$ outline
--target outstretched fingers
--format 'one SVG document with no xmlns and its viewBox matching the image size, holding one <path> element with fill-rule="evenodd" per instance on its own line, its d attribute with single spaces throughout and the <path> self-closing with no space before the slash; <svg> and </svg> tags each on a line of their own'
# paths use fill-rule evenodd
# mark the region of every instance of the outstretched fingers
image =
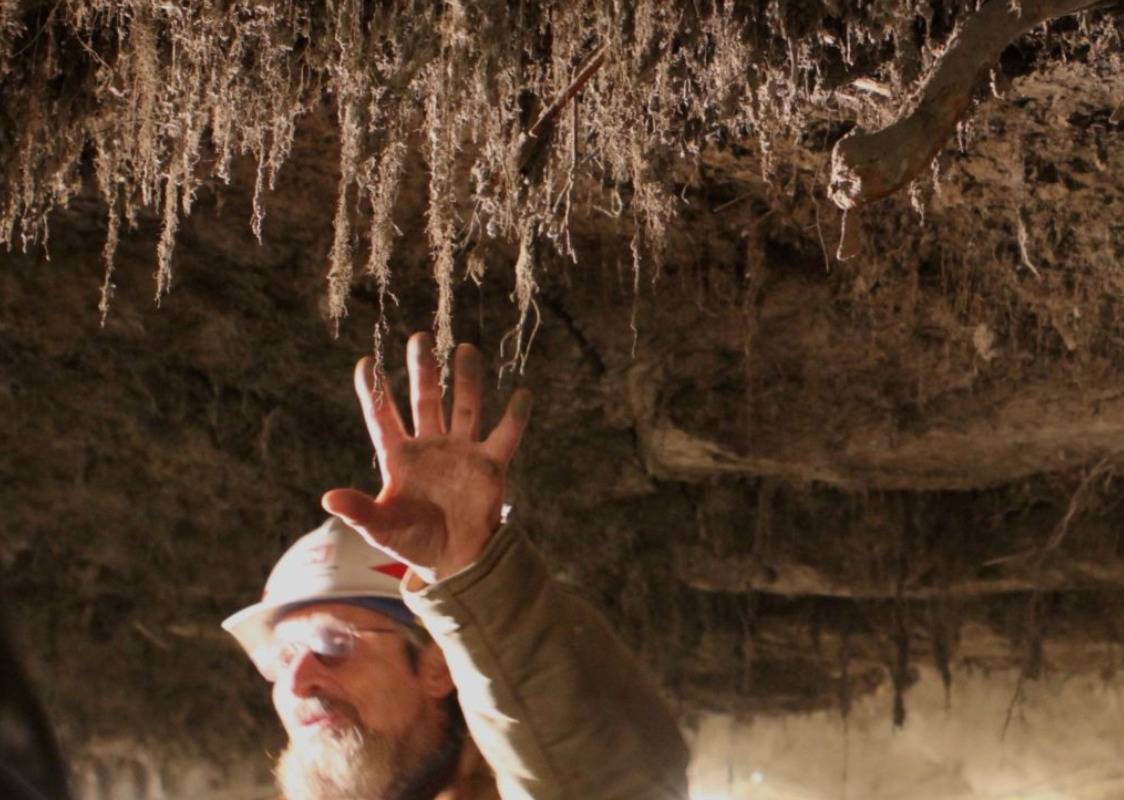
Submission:
<svg viewBox="0 0 1124 800">
<path fill-rule="evenodd" d="M 484 368 L 484 359 L 475 347 L 469 344 L 460 344 L 456 349 L 454 357 L 454 387 L 450 434 L 451 438 L 474 441 L 478 438 L 480 414 L 480 405 Z"/>
<path fill-rule="evenodd" d="M 533 401 L 531 391 L 519 388 L 514 394 L 508 404 L 503 417 L 482 445 L 485 456 L 496 463 L 506 466 L 514 455 L 530 417 Z"/>
<path fill-rule="evenodd" d="M 370 357 L 359 360 L 354 375 L 355 390 L 359 400 L 370 437 L 375 449 L 384 484 L 388 481 L 387 464 L 387 452 L 406 438 L 406 432 L 387 380 L 378 381 L 374 373 L 374 362 Z"/>
<path fill-rule="evenodd" d="M 412 334 L 407 344 L 407 364 L 410 382 L 410 391 L 415 437 L 445 434 L 445 426 L 440 385 L 440 371 L 434 353 L 435 344 L 432 335 L 426 332 Z"/>
</svg>

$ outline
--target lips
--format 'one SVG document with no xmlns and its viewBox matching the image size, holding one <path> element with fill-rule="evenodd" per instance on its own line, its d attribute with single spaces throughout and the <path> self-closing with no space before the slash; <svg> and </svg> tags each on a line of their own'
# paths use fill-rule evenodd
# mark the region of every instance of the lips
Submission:
<svg viewBox="0 0 1124 800">
<path fill-rule="evenodd" d="M 335 726 L 344 722 L 354 721 L 356 714 L 353 708 L 346 703 L 325 698 L 315 698 L 303 702 L 294 709 L 294 719 L 301 728 L 312 729 L 318 727 Z"/>
<path fill-rule="evenodd" d="M 319 712 L 321 713 L 297 714 L 297 722 L 303 727 L 309 727 L 326 726 L 334 724 L 341 717 L 335 713 Z"/>
</svg>

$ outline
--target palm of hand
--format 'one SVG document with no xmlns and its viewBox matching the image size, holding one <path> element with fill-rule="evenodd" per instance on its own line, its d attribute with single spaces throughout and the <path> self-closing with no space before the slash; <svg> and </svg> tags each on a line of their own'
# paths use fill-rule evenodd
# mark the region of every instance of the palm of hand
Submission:
<svg viewBox="0 0 1124 800">
<path fill-rule="evenodd" d="M 346 521 L 375 546 L 412 567 L 423 580 L 431 582 L 457 572 L 476 560 L 499 521 L 507 468 L 529 416 L 530 394 L 522 390 L 514 395 L 503 418 L 485 441 L 477 442 L 477 435 L 483 367 L 479 352 L 469 345 L 458 346 L 454 360 L 454 398 L 451 424 L 447 433 L 430 336 L 416 333 L 407 348 L 415 436 L 407 434 L 389 392 L 377 390 L 366 358 L 356 368 L 356 387 L 382 473 L 383 488 L 375 499 L 351 489 L 336 489 L 324 495 L 324 507 Z"/>
<path fill-rule="evenodd" d="M 417 570 L 432 566 L 437 573 L 448 574 L 451 562 L 471 563 L 472 557 L 498 522 L 502 500 L 503 471 L 473 446 L 446 439 L 419 439 L 406 442 L 387 456 L 389 479 L 375 501 L 383 506 L 385 517 L 381 528 L 380 545 Z"/>
</svg>

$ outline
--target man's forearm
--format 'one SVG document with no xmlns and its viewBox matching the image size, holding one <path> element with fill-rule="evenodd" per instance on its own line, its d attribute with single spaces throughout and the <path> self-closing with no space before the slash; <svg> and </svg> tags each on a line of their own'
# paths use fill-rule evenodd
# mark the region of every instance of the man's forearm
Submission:
<svg viewBox="0 0 1124 800">
<path fill-rule="evenodd" d="M 540 555 L 517 528 L 509 526 L 497 532 L 477 563 L 448 579 L 417 592 L 404 590 L 405 603 L 418 615 L 445 654 L 471 734 L 495 772 L 502 798 L 630 800 L 681 800 L 686 797 L 687 751 L 675 721 L 645 671 L 595 609 L 551 577 Z"/>
</svg>

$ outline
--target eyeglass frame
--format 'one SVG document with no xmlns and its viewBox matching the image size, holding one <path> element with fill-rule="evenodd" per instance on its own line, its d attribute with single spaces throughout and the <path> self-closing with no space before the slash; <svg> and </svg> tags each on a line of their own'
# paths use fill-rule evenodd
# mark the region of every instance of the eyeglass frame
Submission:
<svg viewBox="0 0 1124 800">
<path fill-rule="evenodd" d="M 389 627 L 362 627 L 325 614 L 319 614 L 304 620 L 289 620 L 288 624 L 300 625 L 309 631 L 303 636 L 293 638 L 283 643 L 300 649 L 277 670 L 273 665 L 280 658 L 271 654 L 277 647 L 276 638 L 261 650 L 271 651 L 267 658 L 257 657 L 259 669 L 269 683 L 276 683 L 282 672 L 306 652 L 311 652 L 322 666 L 331 669 L 340 667 L 353 657 L 356 641 L 362 634 L 395 633 L 400 634 L 407 648 L 411 666 L 415 668 L 418 655 L 429 639 L 423 629 L 388 619 Z M 328 634 L 342 634 L 350 640 L 346 654 L 334 656 L 330 653 L 315 649 L 317 644 L 321 644 L 326 638 L 324 634 L 326 629 Z M 286 620 L 278 620 L 275 626 L 283 624 Z M 314 638 L 312 634 L 317 634 L 315 643 L 308 641 Z"/>
</svg>

